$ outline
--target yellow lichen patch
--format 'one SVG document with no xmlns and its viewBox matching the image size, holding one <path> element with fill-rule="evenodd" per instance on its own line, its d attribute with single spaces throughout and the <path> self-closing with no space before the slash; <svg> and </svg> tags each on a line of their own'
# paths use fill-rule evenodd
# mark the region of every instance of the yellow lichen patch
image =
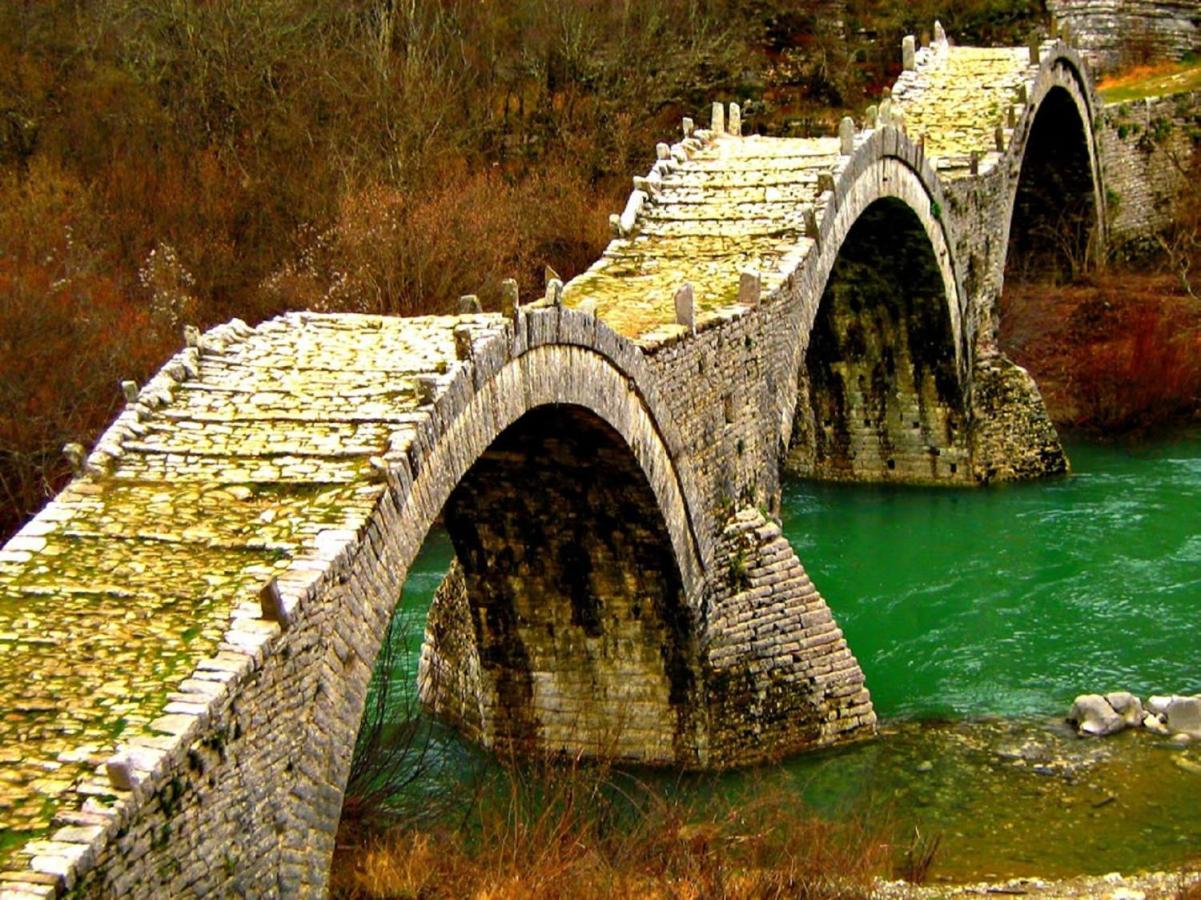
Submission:
<svg viewBox="0 0 1201 900">
<path fill-rule="evenodd" d="M 1008 128 L 1008 108 L 1018 102 L 1020 86 L 1029 78 L 1031 65 L 1029 50 L 1025 48 L 994 48 L 951 47 L 924 54 L 924 62 L 913 72 L 905 72 L 899 80 L 893 94 L 894 107 L 903 113 L 904 128 L 913 141 L 924 136 L 926 156 L 958 162 L 975 152 L 982 157 L 997 150 L 996 127 Z M 944 175 L 968 175 L 967 166 L 955 165 L 944 169 Z"/>
<path fill-rule="evenodd" d="M 737 303 L 741 272 L 749 268 L 760 272 L 765 292 L 779 283 L 809 245 L 804 235 L 804 207 L 817 201 L 820 175 L 832 173 L 839 160 L 837 139 L 791 139 L 722 136 L 663 175 L 661 184 L 640 210 L 633 233 L 613 241 L 597 264 L 567 285 L 563 300 L 569 307 L 592 301 L 599 317 L 620 334 L 649 342 L 678 334 L 675 295 L 685 283 L 692 286 L 698 322 Z"/>
<path fill-rule="evenodd" d="M 25 840 L 45 832 L 59 807 L 77 808 L 84 799 L 75 791 L 124 741 L 152 735 L 177 685 L 218 649 L 235 614 L 255 616 L 261 586 L 315 546 L 317 535 L 328 529 L 355 529 L 365 522 L 384 489 L 368 458 L 386 451 L 391 433 L 420 404 L 414 376 L 447 373 L 456 363 L 454 328 L 499 330 L 497 316 L 430 317 L 415 319 L 298 314 L 265 323 L 239 340 L 202 347 L 195 364 L 169 392 L 124 421 L 127 431 L 112 439 L 120 448 L 106 474 L 77 479 L 0 551 L 0 681 L 7 707 L 0 719 L 0 865 L 6 865 Z"/>
</svg>

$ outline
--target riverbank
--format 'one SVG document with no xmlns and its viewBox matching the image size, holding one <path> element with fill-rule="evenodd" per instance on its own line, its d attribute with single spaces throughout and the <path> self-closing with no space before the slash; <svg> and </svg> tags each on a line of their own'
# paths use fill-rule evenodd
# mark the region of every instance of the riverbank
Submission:
<svg viewBox="0 0 1201 900">
<path fill-rule="evenodd" d="M 1118 873 L 1053 881 L 1031 878 L 1022 878 L 993 883 L 985 882 L 952 886 L 919 886 L 896 881 L 879 883 L 871 896 L 880 900 L 945 900 L 951 898 L 1013 896 L 1057 900 L 1072 898 L 1102 898 L 1106 900 L 1196 900 L 1201 897 L 1201 869 L 1187 868 L 1177 871 L 1156 871 L 1126 875 Z"/>
<path fill-rule="evenodd" d="M 789 482 L 784 494 L 783 529 L 828 601 L 866 673 L 883 724 L 877 741 L 787 760 L 774 767 L 717 776 L 636 775 L 663 800 L 647 804 L 655 819 L 636 823 L 626 844 L 609 823 L 590 832 L 555 828 L 553 843 L 522 844 L 531 831 L 505 836 L 504 805 L 492 807 L 494 850 L 479 864 L 478 781 L 457 777 L 480 757 L 496 776 L 504 770 L 448 734 L 432 743 L 446 763 L 447 793 L 463 802 L 442 823 L 378 838 L 344 838 L 335 863 L 343 896 L 369 896 L 372 884 L 392 884 L 378 895 L 441 896 L 443 882 L 462 896 L 562 896 L 586 882 L 601 896 L 619 875 L 662 896 L 686 896 L 681 886 L 718 853 L 734 853 L 725 875 L 738 874 L 737 855 L 772 829 L 745 827 L 744 813 L 766 796 L 784 817 L 776 831 L 813 836 L 813 819 L 833 823 L 818 842 L 853 841 L 853 859 L 875 861 L 842 896 L 867 896 L 898 876 L 896 866 L 919 860 L 938 841 L 925 877 L 935 897 L 966 891 L 1015 891 L 1008 879 L 1042 879 L 1061 892 L 1040 896 L 1105 896 L 1097 879 L 1112 871 L 1183 870 L 1201 855 L 1201 822 L 1196 815 L 1201 748 L 1137 731 L 1101 740 L 1079 739 L 1062 721 L 1074 696 L 1087 691 L 1195 692 L 1201 633 L 1187 626 L 1195 617 L 1201 544 L 1195 518 L 1201 495 L 1201 440 L 1196 435 L 1138 445 L 1070 444 L 1075 474 L 1070 478 L 972 491 Z M 418 635 L 427 605 L 453 555 L 445 534 L 433 534 L 410 572 L 401 611 Z M 417 674 L 412 654 L 389 674 L 395 691 L 410 690 Z M 395 870 L 416 882 L 384 881 L 381 873 Z M 418 795 L 428 807 L 436 786 L 426 782 Z M 840 896 L 826 883 L 810 896 Z M 529 880 L 545 863 L 554 877 Z"/>
<path fill-rule="evenodd" d="M 1007 286 L 1002 305 L 1000 340 L 1007 353 L 1034 376 L 1056 427 L 1096 438 L 1110 439 L 1159 431 L 1201 422 L 1201 301 L 1186 294 L 1176 276 L 1154 272 L 1101 271 L 1079 283 L 1054 286 L 1020 283 Z"/>
</svg>

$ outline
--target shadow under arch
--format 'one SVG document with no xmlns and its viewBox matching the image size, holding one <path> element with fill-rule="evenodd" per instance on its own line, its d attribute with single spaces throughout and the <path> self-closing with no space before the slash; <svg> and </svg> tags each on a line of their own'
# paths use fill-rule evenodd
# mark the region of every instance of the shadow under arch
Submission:
<svg viewBox="0 0 1201 900">
<path fill-rule="evenodd" d="M 644 473 L 620 434 L 594 413 L 578 405 L 546 405 L 530 410 L 501 433 L 459 482 L 446 503 L 443 518 L 457 557 L 431 605 L 419 676 L 422 704 L 471 738 L 503 753 L 555 752 L 638 761 L 696 764 L 693 716 L 699 707 L 696 629 L 663 515 Z"/>
<path fill-rule="evenodd" d="M 1037 107 L 1026 141 L 1011 208 L 1004 282 L 1069 280 L 1084 270 L 1097 255 L 1101 238 L 1101 213 L 1094 152 L 1090 143 L 1091 128 L 1081 113 L 1081 103 L 1065 85 L 1052 84 Z"/>
<path fill-rule="evenodd" d="M 970 479 L 970 470 L 955 324 L 948 306 L 946 282 L 927 229 L 909 204 L 893 196 L 870 202 L 851 227 L 837 253 L 819 303 L 800 374 L 801 388 L 789 453 L 789 468 L 800 476 L 832 480 L 924 482 Z"/>
</svg>

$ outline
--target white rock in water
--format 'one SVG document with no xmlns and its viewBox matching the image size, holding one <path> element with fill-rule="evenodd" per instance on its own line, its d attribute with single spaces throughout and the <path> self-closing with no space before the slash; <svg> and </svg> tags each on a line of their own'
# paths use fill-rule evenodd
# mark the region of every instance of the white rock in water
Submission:
<svg viewBox="0 0 1201 900">
<path fill-rule="evenodd" d="M 1076 725 L 1079 733 L 1098 736 L 1109 735 L 1123 730 L 1126 724 L 1125 720 L 1117 714 L 1103 696 L 1095 694 L 1077 696 L 1067 716 L 1067 720 Z"/>
<path fill-rule="evenodd" d="M 1122 691 L 1105 694 L 1105 699 L 1114 711 L 1123 718 L 1125 725 L 1132 727 L 1137 727 L 1142 724 L 1144 713 L 1141 701 L 1131 693 Z"/>
<path fill-rule="evenodd" d="M 1167 724 L 1170 729 L 1197 737 L 1201 737 L 1201 697 L 1183 697 L 1177 696 L 1172 699 L 1167 708 Z"/>
<path fill-rule="evenodd" d="M 1160 716 L 1152 713 L 1147 713 L 1144 717 L 1142 724 L 1147 730 L 1160 735 L 1169 735 L 1171 731 Z"/>
<path fill-rule="evenodd" d="M 1152 696 L 1147 699 L 1146 710 L 1157 715 L 1161 715 L 1166 714 L 1167 708 L 1175 697 L 1173 696 Z"/>
</svg>

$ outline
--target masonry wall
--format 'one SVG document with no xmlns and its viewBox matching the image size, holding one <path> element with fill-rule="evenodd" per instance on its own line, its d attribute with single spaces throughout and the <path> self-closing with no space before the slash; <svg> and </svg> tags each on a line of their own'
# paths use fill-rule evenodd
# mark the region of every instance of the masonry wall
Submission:
<svg viewBox="0 0 1201 900">
<path fill-rule="evenodd" d="M 1176 58 L 1201 51 L 1201 10 L 1193 0 L 1048 0 L 1048 11 L 1069 28 L 1072 42 L 1080 51 L 1096 76 L 1124 66 L 1146 63 L 1157 59 Z"/>
<path fill-rule="evenodd" d="M 1201 92 L 1189 92 L 1161 98 L 1151 98 L 1107 105 L 1101 118 L 1098 138 L 1106 182 L 1111 248 L 1119 256 L 1137 255 L 1155 247 L 1154 236 L 1171 223 L 1175 196 L 1184 184 L 1201 140 Z"/>
</svg>

